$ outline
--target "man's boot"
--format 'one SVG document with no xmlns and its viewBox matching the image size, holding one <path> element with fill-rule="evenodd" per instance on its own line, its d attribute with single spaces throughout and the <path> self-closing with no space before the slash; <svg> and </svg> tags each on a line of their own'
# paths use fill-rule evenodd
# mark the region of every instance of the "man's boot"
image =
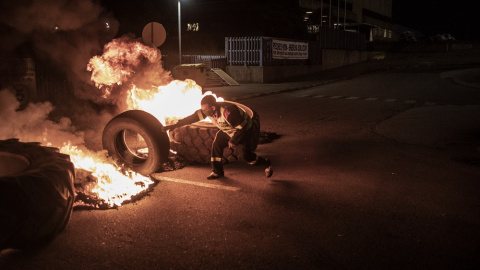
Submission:
<svg viewBox="0 0 480 270">
<path fill-rule="evenodd" d="M 212 173 L 208 176 L 207 177 L 208 180 L 213 180 L 221 178 L 225 177 L 224 176 L 223 174 L 218 174 L 214 172 L 210 172 Z"/>
</svg>

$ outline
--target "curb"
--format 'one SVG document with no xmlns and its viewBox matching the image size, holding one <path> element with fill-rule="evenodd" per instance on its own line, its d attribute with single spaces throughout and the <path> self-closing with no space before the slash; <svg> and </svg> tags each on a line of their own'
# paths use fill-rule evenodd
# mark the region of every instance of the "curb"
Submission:
<svg viewBox="0 0 480 270">
<path fill-rule="evenodd" d="M 230 98 L 230 100 L 235 101 L 244 100 L 253 98 L 266 96 L 291 92 L 308 89 L 311 88 L 331 83 L 343 80 L 341 79 L 332 79 L 334 80 L 330 80 L 318 83 L 287 88 L 280 90 L 268 92 L 265 92 L 253 94 Z"/>
</svg>

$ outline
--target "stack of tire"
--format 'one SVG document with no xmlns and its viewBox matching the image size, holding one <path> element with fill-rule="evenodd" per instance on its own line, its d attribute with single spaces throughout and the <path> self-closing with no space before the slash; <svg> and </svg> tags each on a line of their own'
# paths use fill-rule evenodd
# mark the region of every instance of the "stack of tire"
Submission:
<svg viewBox="0 0 480 270">
<path fill-rule="evenodd" d="M 205 164 L 210 162 L 212 144 L 219 129 L 214 124 L 206 122 L 200 122 L 177 128 L 171 131 L 169 135 L 162 131 L 162 124 L 152 115 L 146 112 L 138 110 L 132 110 L 121 113 L 108 122 L 103 132 L 102 140 L 104 149 L 119 163 L 131 168 L 137 172 L 146 175 L 156 172 L 162 168 L 163 163 L 168 160 L 169 150 L 171 149 L 188 161 Z M 142 157 L 133 153 L 125 143 L 126 130 L 130 130 L 138 134 L 143 138 L 148 149 L 148 157 Z M 235 102 L 227 101 L 238 106 L 246 112 L 253 120 L 254 135 L 251 144 L 256 147 L 258 143 L 260 131 L 260 120 L 258 114 L 254 111 L 246 106 Z M 233 154 L 231 150 L 226 149 L 224 155 L 225 161 Z"/>
<path fill-rule="evenodd" d="M 212 143 L 219 129 L 212 123 L 206 122 L 199 122 L 193 124 L 180 127 L 170 131 L 171 149 L 184 158 L 189 161 L 194 162 L 207 164 L 210 163 Z M 229 101 L 229 103 L 233 103 L 245 111 L 253 120 L 254 136 L 250 139 L 252 139 L 251 145 L 257 146 L 260 132 L 260 120 L 257 113 L 245 105 Z M 224 160 L 229 160 L 230 155 L 239 156 L 235 153 L 232 153 L 231 149 L 226 148 L 224 152 Z"/>
<path fill-rule="evenodd" d="M 72 212 L 75 194 L 74 189 L 75 170 L 69 156 L 58 152 L 57 148 L 40 146 L 40 143 L 28 143 L 20 142 L 17 138 L 7 140 L 0 140 L 0 250 L 9 248 L 20 249 L 28 249 L 48 243 L 59 233 L 63 231 L 69 220 Z"/>
<path fill-rule="evenodd" d="M 180 127 L 170 131 L 170 141 L 171 139 L 170 148 L 180 156 L 190 162 L 204 163 L 208 163 L 210 160 L 212 143 L 218 130 L 218 128 L 212 124 L 207 122 L 200 122 Z M 228 153 L 223 154 L 228 156 Z"/>
</svg>

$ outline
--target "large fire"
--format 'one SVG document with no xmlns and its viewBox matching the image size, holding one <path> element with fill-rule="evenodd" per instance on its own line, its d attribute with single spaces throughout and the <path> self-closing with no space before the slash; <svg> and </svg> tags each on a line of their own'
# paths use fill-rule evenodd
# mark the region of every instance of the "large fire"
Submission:
<svg viewBox="0 0 480 270">
<path fill-rule="evenodd" d="M 140 66 L 145 63 L 159 63 L 161 56 L 160 52 L 156 49 L 144 45 L 139 42 L 126 38 L 119 38 L 121 39 L 116 39 L 105 45 L 103 54 L 100 56 L 95 56 L 91 58 L 87 66 L 87 70 L 92 72 L 91 79 L 95 84 L 97 88 L 102 89 L 104 98 L 108 98 L 110 94 L 110 91 L 114 85 L 120 85 L 131 80 L 132 76 L 137 72 Z"/>
<path fill-rule="evenodd" d="M 92 72 L 91 79 L 102 93 L 103 98 L 108 98 L 111 94 L 111 90 L 117 85 L 127 89 L 125 97 L 126 110 L 137 109 L 146 111 L 155 116 L 164 125 L 176 119 L 188 116 L 200 107 L 200 101 L 203 96 L 202 88 L 192 80 L 181 81 L 177 80 L 171 80 L 165 85 L 156 85 L 152 84 L 146 87 L 143 80 L 142 87 L 135 84 L 132 79 L 140 70 L 152 76 L 159 76 L 154 72 L 144 69 L 145 64 L 160 62 L 161 53 L 156 49 L 146 46 L 136 41 L 114 40 L 105 46 L 103 55 L 94 57 L 90 60 L 87 69 Z M 129 200 L 135 195 L 147 189 L 154 182 L 149 178 L 131 171 L 125 171 L 119 167 L 102 152 L 96 153 L 87 150 L 83 150 L 66 143 L 60 150 L 62 153 L 69 154 L 76 168 L 88 171 L 97 179 L 97 183 L 90 190 L 111 206 L 120 206 L 124 201 Z M 148 78 L 144 80 L 155 82 L 157 80 Z"/>
<path fill-rule="evenodd" d="M 177 118 L 182 118 L 192 114 L 195 110 L 200 108 L 200 101 L 204 95 L 202 93 L 201 87 L 199 86 L 192 80 L 188 80 L 183 81 L 175 80 L 164 86 L 159 86 L 155 89 L 141 89 L 133 86 L 128 96 L 127 102 L 129 110 L 134 109 L 143 110 L 153 115 L 164 125 L 165 125 Z"/>
<path fill-rule="evenodd" d="M 131 171 L 123 172 L 123 170 L 105 156 L 103 152 L 95 152 L 80 149 L 67 143 L 64 146 L 60 148 L 60 152 L 65 153 L 70 155 L 71 161 L 77 169 L 82 169 L 91 173 L 92 176 L 96 178 L 96 183 L 92 186 L 90 188 L 89 192 L 95 194 L 107 204 L 111 207 L 115 206 L 119 206 L 125 201 L 132 199 L 133 196 L 145 190 L 150 185 L 154 182 L 149 178 Z"/>
</svg>

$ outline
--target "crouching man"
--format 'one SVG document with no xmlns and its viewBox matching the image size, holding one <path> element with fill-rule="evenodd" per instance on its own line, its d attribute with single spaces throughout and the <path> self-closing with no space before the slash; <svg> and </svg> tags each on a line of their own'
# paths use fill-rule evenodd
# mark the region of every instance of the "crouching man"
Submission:
<svg viewBox="0 0 480 270">
<path fill-rule="evenodd" d="M 253 120 L 245 111 L 234 104 L 226 102 L 217 102 L 213 95 L 205 95 L 201 101 L 201 109 L 197 111 L 193 114 L 180 120 L 175 124 L 164 127 L 164 130 L 172 130 L 178 127 L 200 121 L 208 117 L 219 129 L 213 142 L 211 154 L 211 164 L 212 170 L 211 174 L 206 177 L 210 180 L 224 177 L 223 162 L 222 163 L 223 152 L 226 147 L 232 148 L 238 152 L 240 159 L 252 165 L 261 166 L 265 167 L 265 177 L 271 177 L 273 173 L 270 160 L 259 156 L 254 153 L 255 145 L 252 145 L 252 138 L 254 135 Z"/>
</svg>

